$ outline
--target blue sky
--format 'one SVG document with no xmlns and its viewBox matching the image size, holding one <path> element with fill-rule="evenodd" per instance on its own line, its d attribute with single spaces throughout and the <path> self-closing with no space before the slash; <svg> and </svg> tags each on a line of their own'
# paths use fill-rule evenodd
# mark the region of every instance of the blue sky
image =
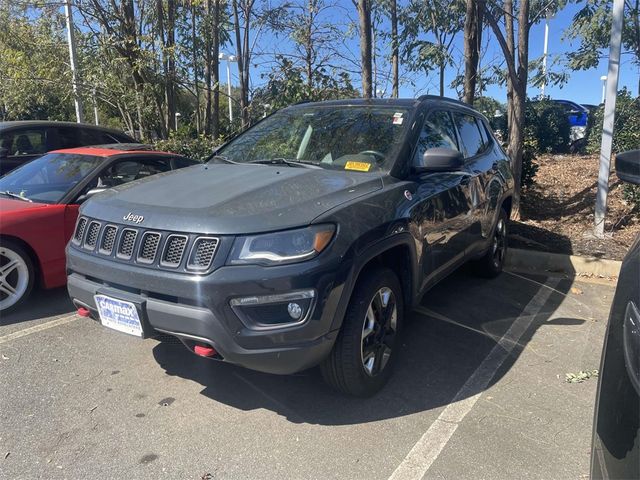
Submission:
<svg viewBox="0 0 640 480">
<path fill-rule="evenodd" d="M 547 86 L 545 93 L 553 98 L 569 99 L 581 103 L 599 104 L 601 99 L 602 89 L 601 76 L 607 74 L 607 60 L 603 59 L 597 68 L 586 71 L 569 72 L 569 81 L 562 86 Z M 563 38 L 564 32 L 580 6 L 570 3 L 564 10 L 560 12 L 551 20 L 548 52 L 550 60 L 567 52 L 576 49 L 579 43 L 576 39 L 572 42 Z M 438 86 L 438 78 L 435 71 L 427 75 L 404 71 L 401 64 L 401 97 L 411 97 L 427 93 L 437 94 Z M 252 70 L 252 87 L 265 83 L 259 76 L 268 70 L 268 60 L 273 57 L 273 51 L 285 52 L 289 43 L 264 32 L 258 39 L 259 48 L 265 50 L 265 55 L 256 57 L 255 62 L 262 65 Z M 357 19 L 355 8 L 351 0 L 339 0 L 337 8 L 327 13 L 327 19 L 343 25 Z M 634 95 L 638 95 L 638 68 L 623 56 L 623 61 L 620 71 L 619 89 L 626 85 Z M 530 35 L 530 60 L 541 57 L 543 52 L 544 21 L 532 27 Z M 487 48 L 481 62 L 486 64 L 501 58 L 502 52 L 489 29 L 485 29 L 484 36 L 487 41 Z M 492 85 L 487 88 L 486 95 L 506 103 L 506 93 L 504 87 Z M 358 59 L 358 36 L 353 36 L 345 42 L 345 52 Z M 461 65 L 447 68 L 445 83 L 448 86 L 453 78 L 462 70 Z M 456 39 L 455 46 L 460 53 L 463 49 L 461 32 Z M 530 86 L 528 94 L 531 98 L 540 94 L 539 89 Z M 232 65 L 232 83 L 237 84 L 237 72 Z M 226 79 L 226 64 L 221 64 L 221 78 Z M 455 90 L 447 88 L 445 94 L 453 97 L 457 96 Z M 359 87 L 359 78 L 354 77 L 354 86 Z M 552 67 L 557 70 L 561 67 L 561 63 Z M 227 46 L 226 51 L 231 50 L 232 46 Z M 399 4 L 406 3 L 399 0 Z M 385 24 L 383 28 L 388 29 Z"/>
</svg>

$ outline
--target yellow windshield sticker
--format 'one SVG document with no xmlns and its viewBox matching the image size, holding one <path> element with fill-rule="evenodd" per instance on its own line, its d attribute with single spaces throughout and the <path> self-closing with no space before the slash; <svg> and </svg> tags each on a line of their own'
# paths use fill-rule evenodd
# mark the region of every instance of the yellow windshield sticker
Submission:
<svg viewBox="0 0 640 480">
<path fill-rule="evenodd" d="M 367 172 L 369 171 L 371 167 L 370 163 L 365 162 L 347 161 L 344 168 L 347 170 L 351 170 Z"/>
</svg>

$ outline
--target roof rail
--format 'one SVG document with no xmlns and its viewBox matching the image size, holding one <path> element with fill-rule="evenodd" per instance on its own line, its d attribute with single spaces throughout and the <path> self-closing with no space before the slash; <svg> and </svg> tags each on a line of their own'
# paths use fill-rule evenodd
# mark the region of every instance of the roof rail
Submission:
<svg viewBox="0 0 640 480">
<path fill-rule="evenodd" d="M 445 101 L 451 103 L 459 104 L 461 105 L 468 106 L 470 105 L 460 100 L 447 97 L 443 97 L 435 95 L 422 95 L 417 99 L 420 101 L 430 100 Z"/>
</svg>

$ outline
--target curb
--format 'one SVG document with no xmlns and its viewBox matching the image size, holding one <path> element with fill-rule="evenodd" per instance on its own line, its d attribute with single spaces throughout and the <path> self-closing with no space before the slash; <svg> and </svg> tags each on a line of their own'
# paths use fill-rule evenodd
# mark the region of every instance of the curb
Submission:
<svg viewBox="0 0 640 480">
<path fill-rule="evenodd" d="M 557 273 L 573 276 L 581 274 L 588 274 L 605 277 L 618 277 L 622 262 L 613 260 L 543 252 L 511 248 L 507 250 L 506 267 L 515 271 Z"/>
</svg>

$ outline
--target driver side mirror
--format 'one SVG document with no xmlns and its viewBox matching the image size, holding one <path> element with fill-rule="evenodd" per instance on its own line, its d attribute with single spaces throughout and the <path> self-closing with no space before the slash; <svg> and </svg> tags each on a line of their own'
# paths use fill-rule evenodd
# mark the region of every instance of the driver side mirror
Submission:
<svg viewBox="0 0 640 480">
<path fill-rule="evenodd" d="M 7 148 L 1 147 L 0 148 L 0 159 L 4 159 L 8 157 L 9 151 Z"/>
<path fill-rule="evenodd" d="M 422 165 L 414 166 L 414 171 L 417 173 L 442 172 L 448 172 L 459 171 L 464 164 L 464 158 L 461 152 L 452 149 L 444 148 L 430 148 L 423 153 Z"/>
<path fill-rule="evenodd" d="M 627 152 L 621 153 L 616 156 L 615 167 L 616 173 L 620 180 L 633 184 L 640 185 L 640 150 L 633 150 Z"/>
<path fill-rule="evenodd" d="M 93 196 L 99 193 L 106 191 L 109 188 L 105 187 L 97 187 L 89 190 L 84 194 L 79 197 L 76 203 L 80 204 L 84 202 Z"/>
</svg>

